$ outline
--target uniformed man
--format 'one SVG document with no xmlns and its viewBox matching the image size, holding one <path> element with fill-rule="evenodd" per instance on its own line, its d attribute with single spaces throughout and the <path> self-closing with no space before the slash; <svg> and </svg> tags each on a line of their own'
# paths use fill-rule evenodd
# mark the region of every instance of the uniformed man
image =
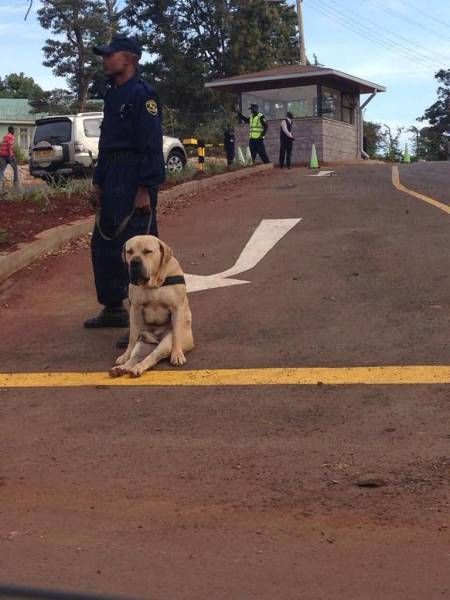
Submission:
<svg viewBox="0 0 450 600">
<path fill-rule="evenodd" d="M 128 273 L 122 258 L 122 251 L 125 241 L 136 235 L 147 234 L 158 235 L 156 213 L 158 185 L 165 181 L 165 167 L 163 153 L 161 104 L 155 90 L 140 77 L 137 67 L 142 51 L 134 39 L 118 34 L 108 45 L 97 46 L 93 51 L 103 58 L 104 71 L 109 76 L 111 85 L 104 98 L 104 115 L 99 143 L 99 156 L 93 179 L 94 191 L 93 201 L 97 206 L 97 216 L 91 244 L 93 268 L 98 301 L 104 307 L 99 315 L 86 321 L 84 325 L 88 328 L 128 327 L 129 318 L 122 301 L 128 297 Z M 122 345 L 127 342 L 123 338 Z"/>
<path fill-rule="evenodd" d="M 280 130 L 280 142 L 279 165 L 281 169 L 284 168 L 285 160 L 288 169 L 291 169 L 291 159 L 294 139 L 294 131 L 293 116 L 292 112 L 287 112 L 286 118 L 282 120 Z"/>
<path fill-rule="evenodd" d="M 228 123 L 224 132 L 224 147 L 226 154 L 228 167 L 234 162 L 235 156 L 235 135 L 234 128 Z"/>
<path fill-rule="evenodd" d="M 269 163 L 270 161 L 267 155 L 264 142 L 264 138 L 268 128 L 268 125 L 263 114 L 259 110 L 259 106 L 256 104 L 251 104 L 250 109 L 251 113 L 249 118 L 238 111 L 238 115 L 241 120 L 246 123 L 249 123 L 250 127 L 249 132 L 249 145 L 252 161 L 254 162 L 258 154 L 263 162 L 264 163 Z"/>
</svg>

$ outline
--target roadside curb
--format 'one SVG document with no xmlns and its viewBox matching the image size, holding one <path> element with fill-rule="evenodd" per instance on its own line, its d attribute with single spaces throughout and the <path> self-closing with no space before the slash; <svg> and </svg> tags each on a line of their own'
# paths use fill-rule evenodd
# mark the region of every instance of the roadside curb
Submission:
<svg viewBox="0 0 450 600">
<path fill-rule="evenodd" d="M 35 240 L 20 245 L 19 249 L 8 254 L 0 255 L 0 284 L 16 272 L 27 266 L 44 254 L 50 252 L 67 243 L 91 231 L 94 223 L 94 217 L 92 216 L 78 220 L 69 225 L 61 225 L 44 231 L 37 235 Z"/>
<path fill-rule="evenodd" d="M 256 173 L 273 170 L 273 164 L 269 163 L 253 167 L 243 168 L 237 171 L 216 175 L 204 180 L 195 180 L 184 183 L 174 187 L 166 191 L 161 192 L 160 196 L 161 200 L 161 206 L 164 207 L 164 202 L 169 202 L 181 196 L 196 194 L 206 189 L 212 188 L 225 183 L 231 183 L 252 176 Z"/>
<path fill-rule="evenodd" d="M 94 217 L 90 216 L 76 221 L 67 225 L 60 225 L 37 234 L 33 241 L 21 244 L 18 250 L 10 253 L 0 254 L 0 284 L 16 272 L 26 267 L 44 254 L 55 250 L 61 246 L 91 232 L 94 225 Z M 272 170 L 273 164 L 265 164 L 250 168 L 246 168 L 235 172 L 219 174 L 203 180 L 190 181 L 176 186 L 160 193 L 159 207 L 163 208 L 174 200 L 187 195 L 194 195 L 202 191 L 227 183 L 232 183 L 239 180 L 250 177 L 257 173 Z"/>
</svg>

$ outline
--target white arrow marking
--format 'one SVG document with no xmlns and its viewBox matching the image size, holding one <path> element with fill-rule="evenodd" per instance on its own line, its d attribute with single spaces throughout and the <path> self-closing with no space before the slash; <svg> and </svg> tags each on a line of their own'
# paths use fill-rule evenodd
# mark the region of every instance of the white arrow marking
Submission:
<svg viewBox="0 0 450 600">
<path fill-rule="evenodd" d="M 336 172 L 333 171 L 319 171 L 317 174 L 313 174 L 309 176 L 319 177 L 330 176 Z"/>
<path fill-rule="evenodd" d="M 188 291 L 192 292 L 215 288 L 246 284 L 251 282 L 242 280 L 228 279 L 228 277 L 234 276 L 254 268 L 275 245 L 296 225 L 302 220 L 300 219 L 268 219 L 262 221 L 252 235 L 235 264 L 230 268 L 222 272 L 208 276 L 188 274 L 185 275 L 187 284 Z"/>
</svg>

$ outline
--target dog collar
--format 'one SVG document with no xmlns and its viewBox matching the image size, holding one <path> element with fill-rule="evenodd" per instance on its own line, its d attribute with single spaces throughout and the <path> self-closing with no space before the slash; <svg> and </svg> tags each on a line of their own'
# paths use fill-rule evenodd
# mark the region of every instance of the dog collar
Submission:
<svg viewBox="0 0 450 600">
<path fill-rule="evenodd" d="M 186 285 L 186 283 L 185 279 L 183 275 L 177 275 L 173 276 L 170 276 L 165 279 L 162 285 L 162 287 L 166 286 L 175 285 L 181 284 Z"/>
</svg>

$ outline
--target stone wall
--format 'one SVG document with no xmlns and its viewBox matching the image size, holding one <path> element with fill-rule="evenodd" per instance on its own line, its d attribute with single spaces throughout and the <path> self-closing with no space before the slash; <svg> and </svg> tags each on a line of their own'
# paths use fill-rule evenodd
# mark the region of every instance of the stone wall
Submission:
<svg viewBox="0 0 450 600">
<path fill-rule="evenodd" d="M 323 156 L 323 161 L 330 162 L 352 160 L 359 158 L 359 147 L 357 130 L 356 126 L 341 122 L 328 119 L 323 119 L 323 128 L 322 132 L 323 146 L 324 151 Z"/>
<path fill-rule="evenodd" d="M 309 163 L 313 143 L 315 144 L 319 161 L 332 162 L 360 159 L 358 128 L 357 124 L 351 125 L 341 122 L 318 117 L 294 119 L 295 137 L 292 159 L 293 163 Z M 281 120 L 271 120 L 265 139 L 266 151 L 271 161 L 277 164 L 279 153 Z M 247 147 L 249 138 L 249 127 L 246 123 L 235 127 L 236 139 L 236 146 Z M 359 111 L 354 111 L 356 116 Z"/>
</svg>

